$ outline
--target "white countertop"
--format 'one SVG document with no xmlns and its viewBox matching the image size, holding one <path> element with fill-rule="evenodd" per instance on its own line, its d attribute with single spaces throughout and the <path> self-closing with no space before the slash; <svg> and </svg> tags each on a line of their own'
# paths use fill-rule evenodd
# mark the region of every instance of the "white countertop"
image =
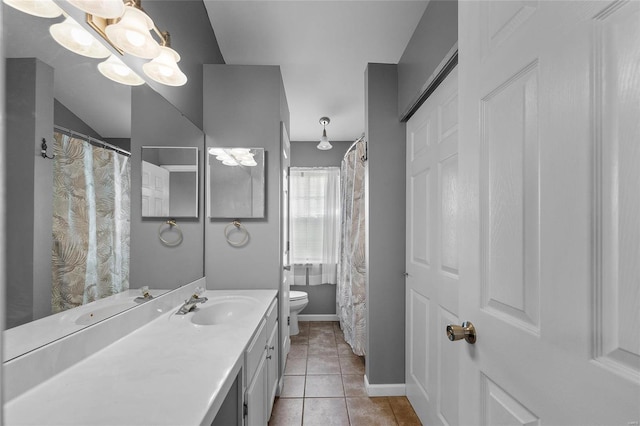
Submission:
<svg viewBox="0 0 640 426">
<path fill-rule="evenodd" d="M 5 425 L 185 425 L 210 424 L 218 410 L 243 363 L 243 352 L 277 292 L 276 290 L 239 290 L 235 291 L 208 291 L 204 294 L 211 302 L 218 297 L 237 294 L 257 298 L 260 307 L 249 313 L 242 321 L 232 324 L 202 326 L 191 323 L 190 318 L 194 313 L 178 316 L 172 310 L 116 342 L 5 404 L 4 415 Z"/>
</svg>

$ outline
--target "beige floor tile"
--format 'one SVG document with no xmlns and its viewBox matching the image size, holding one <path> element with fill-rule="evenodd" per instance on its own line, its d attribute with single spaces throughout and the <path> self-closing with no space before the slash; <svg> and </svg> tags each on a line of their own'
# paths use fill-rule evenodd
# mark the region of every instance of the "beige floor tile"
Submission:
<svg viewBox="0 0 640 426">
<path fill-rule="evenodd" d="M 287 360 L 284 374 L 285 376 L 292 375 L 305 375 L 306 371 L 307 359 L 305 358 L 287 358 Z"/>
<path fill-rule="evenodd" d="M 308 344 L 309 339 L 308 334 L 306 335 L 299 334 L 297 335 L 290 336 L 292 346 L 294 344 Z"/>
<path fill-rule="evenodd" d="M 287 399 L 277 398 L 273 408 L 271 417 L 268 424 L 270 426 L 299 426 L 302 424 L 303 402 L 303 398 Z"/>
<path fill-rule="evenodd" d="M 280 398 L 300 398 L 304 397 L 305 383 L 306 376 L 285 376 L 284 381 L 283 388 L 280 393 Z"/>
<path fill-rule="evenodd" d="M 342 374 L 358 374 L 363 375 L 365 372 L 365 366 L 363 361 L 361 357 L 353 356 L 347 357 L 340 357 L 339 360 L 340 365 Z"/>
<path fill-rule="evenodd" d="M 338 357 L 331 357 L 310 355 L 307 360 L 307 375 L 328 374 L 341 374 L 341 369 Z"/>
<path fill-rule="evenodd" d="M 365 388 L 363 375 L 342 375 L 343 386 L 345 392 L 345 396 L 358 397 L 366 397 L 368 396 Z"/>
<path fill-rule="evenodd" d="M 318 425 L 319 426 L 327 426 L 331 425 L 342 426 L 349 426 L 349 419 L 344 398 L 305 398 L 304 404 L 303 421 L 303 425 L 308 426 Z"/>
<path fill-rule="evenodd" d="M 344 397 L 345 395 L 342 382 L 342 379 L 340 375 L 309 375 L 306 380 L 305 391 L 305 397 Z"/>
<path fill-rule="evenodd" d="M 336 346 L 335 336 L 334 338 L 333 335 L 318 335 L 316 336 L 310 336 L 308 341 L 309 345 L 324 346 Z"/>
<path fill-rule="evenodd" d="M 353 350 L 349 344 L 341 342 L 337 342 L 336 345 L 339 357 L 340 356 L 354 356 Z"/>
<path fill-rule="evenodd" d="M 399 396 L 397 397 L 388 397 L 392 410 L 396 418 L 396 420 L 400 426 L 420 426 L 421 423 L 413 408 L 408 400 L 405 396 Z"/>
<path fill-rule="evenodd" d="M 308 351 L 309 347 L 308 345 L 296 344 L 292 344 L 290 348 L 290 350 L 288 356 L 289 359 L 296 358 L 306 358 L 307 356 Z"/>
<path fill-rule="evenodd" d="M 353 426 L 388 426 L 397 425 L 391 406 L 387 398 L 346 397 L 346 399 L 350 423 Z"/>
<path fill-rule="evenodd" d="M 330 356 L 334 357 L 338 356 L 337 348 L 334 343 L 334 345 L 327 345 L 317 344 L 313 343 L 308 346 L 308 355 Z"/>
</svg>

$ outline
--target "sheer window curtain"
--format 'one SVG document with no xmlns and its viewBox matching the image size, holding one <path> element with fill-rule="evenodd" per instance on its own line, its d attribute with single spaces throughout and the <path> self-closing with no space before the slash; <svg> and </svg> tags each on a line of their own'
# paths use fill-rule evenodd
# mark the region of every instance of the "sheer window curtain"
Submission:
<svg viewBox="0 0 640 426">
<path fill-rule="evenodd" d="M 340 169 L 336 167 L 308 168 L 297 167 L 292 167 L 290 171 L 290 211 L 291 251 L 294 268 L 294 284 L 301 285 L 337 284 L 337 270 L 340 233 Z"/>
</svg>

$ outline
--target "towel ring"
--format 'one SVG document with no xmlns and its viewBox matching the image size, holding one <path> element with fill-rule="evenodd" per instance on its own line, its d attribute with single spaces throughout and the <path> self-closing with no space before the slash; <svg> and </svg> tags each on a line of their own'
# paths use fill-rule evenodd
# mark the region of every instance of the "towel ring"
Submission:
<svg viewBox="0 0 640 426">
<path fill-rule="evenodd" d="M 225 237 L 228 243 L 233 246 L 237 247 L 245 245 L 249 239 L 249 233 L 245 227 L 241 223 L 239 220 L 235 220 L 230 223 L 225 227 L 224 232 Z M 244 234 L 243 238 L 237 242 L 232 241 L 230 238 L 231 233 L 235 230 L 234 229 Z"/>
<path fill-rule="evenodd" d="M 183 234 L 180 228 L 177 224 L 175 219 L 171 219 L 161 223 L 158 229 L 158 234 L 159 238 L 164 245 L 169 247 L 173 247 L 179 245 L 183 240 Z M 167 231 L 174 230 L 174 228 L 178 235 L 174 241 L 168 241 L 163 238 L 163 233 Z M 169 229 L 162 229 L 164 225 L 169 225 Z"/>
</svg>

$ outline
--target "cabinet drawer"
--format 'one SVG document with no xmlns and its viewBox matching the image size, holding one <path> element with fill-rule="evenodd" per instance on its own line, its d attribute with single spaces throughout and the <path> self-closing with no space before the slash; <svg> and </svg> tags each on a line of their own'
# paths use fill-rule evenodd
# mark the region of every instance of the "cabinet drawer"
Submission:
<svg viewBox="0 0 640 426">
<path fill-rule="evenodd" d="M 246 351 L 246 371 L 247 383 L 249 383 L 253 377 L 256 370 L 262 358 L 263 360 L 267 341 L 266 321 L 263 318 L 253 338 Z"/>
<path fill-rule="evenodd" d="M 270 336 L 272 332 L 278 318 L 278 308 L 277 310 L 278 302 L 277 298 L 272 301 L 270 306 L 267 311 L 266 317 L 267 325 L 267 336 Z"/>
</svg>

